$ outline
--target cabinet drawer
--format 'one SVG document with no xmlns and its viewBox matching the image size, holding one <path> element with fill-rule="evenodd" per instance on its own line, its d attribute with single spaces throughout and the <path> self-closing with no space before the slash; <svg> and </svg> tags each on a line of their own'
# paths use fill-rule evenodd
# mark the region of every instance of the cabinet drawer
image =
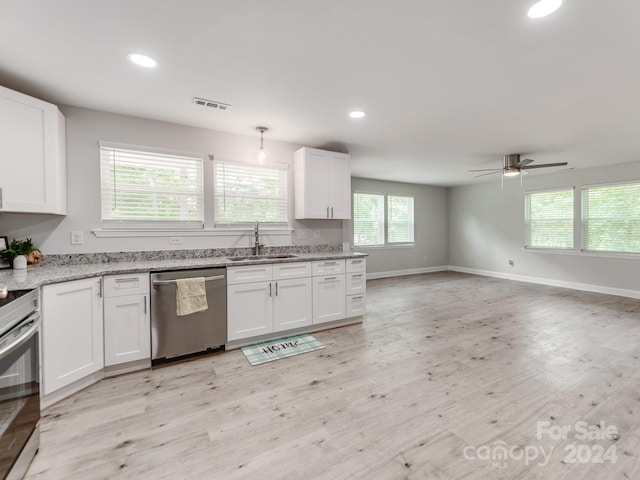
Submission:
<svg viewBox="0 0 640 480">
<path fill-rule="evenodd" d="M 137 294 L 144 295 L 149 293 L 149 276 L 146 272 L 142 274 L 112 275 L 104 277 L 104 295 L 106 298 Z"/>
<path fill-rule="evenodd" d="M 347 318 L 354 317 L 362 315 L 366 313 L 366 295 L 362 294 L 360 295 L 351 295 L 346 297 L 346 310 Z"/>
<path fill-rule="evenodd" d="M 346 294 L 351 295 L 364 294 L 366 291 L 366 273 L 346 273 Z"/>
<path fill-rule="evenodd" d="M 282 280 L 296 278 L 311 277 L 311 262 L 292 262 L 294 263 L 273 264 L 273 280 Z"/>
<path fill-rule="evenodd" d="M 353 272 L 366 272 L 366 258 L 352 258 L 346 260 L 346 273 Z"/>
<path fill-rule="evenodd" d="M 271 264 L 263 264 L 259 265 L 251 265 L 236 267 L 227 267 L 227 284 L 229 285 L 247 283 L 264 281 L 268 281 L 272 280 L 273 270 Z"/>
<path fill-rule="evenodd" d="M 345 273 L 345 260 L 327 260 L 325 261 L 316 261 L 312 262 L 312 275 L 317 276 L 333 274 L 341 274 Z"/>
</svg>

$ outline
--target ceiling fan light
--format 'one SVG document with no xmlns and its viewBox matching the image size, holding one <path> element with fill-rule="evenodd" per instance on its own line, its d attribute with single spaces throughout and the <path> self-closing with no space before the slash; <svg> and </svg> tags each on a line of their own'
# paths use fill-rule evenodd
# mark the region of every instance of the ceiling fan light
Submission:
<svg viewBox="0 0 640 480">
<path fill-rule="evenodd" d="M 562 0 L 539 0 L 529 9 L 528 14 L 529 17 L 535 19 L 544 17 L 549 15 L 557 10 L 562 4 Z"/>
<path fill-rule="evenodd" d="M 521 173 L 519 169 L 513 168 L 509 168 L 509 169 L 504 171 L 504 176 L 511 177 L 517 176 Z"/>
</svg>

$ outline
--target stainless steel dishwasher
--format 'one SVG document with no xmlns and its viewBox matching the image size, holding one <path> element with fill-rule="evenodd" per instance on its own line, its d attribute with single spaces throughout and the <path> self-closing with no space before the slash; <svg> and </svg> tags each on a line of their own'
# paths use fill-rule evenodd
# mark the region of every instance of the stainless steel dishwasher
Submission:
<svg viewBox="0 0 640 480">
<path fill-rule="evenodd" d="M 152 360 L 167 359 L 204 351 L 222 346 L 226 343 L 227 331 L 226 282 L 226 268 L 206 268 L 208 269 L 185 270 L 151 273 L 151 338 Z M 204 277 L 208 307 L 205 311 L 184 316 L 176 316 L 176 279 Z"/>
</svg>

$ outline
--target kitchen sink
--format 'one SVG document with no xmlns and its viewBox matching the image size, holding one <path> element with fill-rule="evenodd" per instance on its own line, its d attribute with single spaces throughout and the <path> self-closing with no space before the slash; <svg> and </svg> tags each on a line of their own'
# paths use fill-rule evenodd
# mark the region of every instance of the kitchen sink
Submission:
<svg viewBox="0 0 640 480">
<path fill-rule="evenodd" d="M 298 255 L 286 254 L 275 254 L 273 255 L 253 255 L 233 257 L 226 257 L 232 261 L 248 261 L 253 260 L 274 259 L 279 259 L 294 258 Z"/>
</svg>

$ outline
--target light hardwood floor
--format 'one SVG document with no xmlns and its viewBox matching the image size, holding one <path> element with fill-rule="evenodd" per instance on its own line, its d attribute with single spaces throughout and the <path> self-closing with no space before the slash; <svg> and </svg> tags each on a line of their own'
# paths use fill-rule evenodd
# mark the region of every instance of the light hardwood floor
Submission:
<svg viewBox="0 0 640 480">
<path fill-rule="evenodd" d="M 328 348 L 251 368 L 239 349 L 103 381 L 43 411 L 41 447 L 28 472 L 26 479 L 423 479 L 493 478 L 508 479 L 640 479 L 640 301 L 631 299 L 449 272 L 368 281 L 368 311 L 363 324 L 313 334 Z M 576 422 L 582 421 L 598 432 L 608 425 L 616 426 L 617 433 L 604 440 L 576 440 Z M 537 421 L 572 428 L 562 440 L 546 434 L 537 439 Z M 603 463 L 570 463 L 572 443 L 580 460 L 598 459 L 614 445 L 617 461 L 606 458 Z M 509 450 L 505 461 L 477 459 L 500 451 L 500 446 Z M 552 454 L 544 467 L 540 447 Z"/>
</svg>

